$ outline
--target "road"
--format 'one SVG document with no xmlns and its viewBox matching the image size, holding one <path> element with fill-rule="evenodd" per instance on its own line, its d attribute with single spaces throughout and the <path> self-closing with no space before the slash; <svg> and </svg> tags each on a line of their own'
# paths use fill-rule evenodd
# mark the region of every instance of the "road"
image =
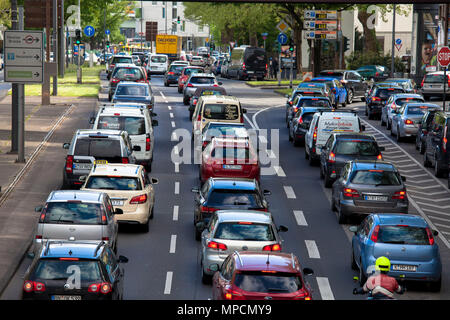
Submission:
<svg viewBox="0 0 450 320">
<path fill-rule="evenodd" d="M 318 167 L 310 167 L 304 157 L 303 147 L 295 147 L 289 142 L 285 122 L 285 98 L 268 90 L 247 87 L 244 82 L 221 79 L 228 93 L 237 97 L 248 111 L 246 115 L 246 127 L 267 129 L 272 166 L 261 178 L 262 187 L 271 191 L 272 195 L 268 196 L 269 206 L 277 224 L 287 226 L 290 230 L 282 235 L 284 239 L 283 250 L 297 255 L 303 267 L 311 267 L 315 274 L 306 278 L 313 290 L 313 299 L 341 300 L 366 298 L 352 295 L 355 285 L 352 279 L 357 273 L 350 268 L 351 233 L 348 229 L 350 225 L 338 225 L 336 214 L 330 210 L 331 191 L 323 186 Z M 191 164 L 176 165 L 169 160 L 174 147 L 179 141 L 173 141 L 173 130 L 178 129 L 192 130 L 187 108 L 182 102 L 182 95 L 178 93 L 176 86 L 164 87 L 162 77 L 153 75 L 151 81 L 156 100 L 155 110 L 159 124 L 155 129 L 155 147 L 152 171 L 149 175 L 159 179 L 159 184 L 155 186 L 156 200 L 153 219 L 148 233 L 141 233 L 130 227 L 120 229 L 118 246 L 120 254 L 130 259 L 125 265 L 125 299 L 144 300 L 206 300 L 211 298 L 211 286 L 202 284 L 199 264 L 200 244 L 194 238 L 193 214 L 194 198 L 191 188 L 198 185 L 198 166 Z M 448 274 L 450 259 L 448 243 L 450 236 L 450 222 L 446 219 L 450 213 L 450 200 L 444 179 L 435 179 L 431 170 L 422 167 L 422 157 L 409 142 L 396 143 L 376 120 L 367 120 L 363 112 L 363 103 L 357 101 L 346 108 L 356 108 L 366 125 L 367 132 L 375 135 L 380 144 L 386 146 L 385 159 L 397 163 L 402 173 L 407 176 L 407 186 L 411 201 L 410 213 L 424 215 L 440 233 L 438 239 L 443 265 L 443 282 L 441 293 L 430 293 L 426 287 L 408 284 L 408 291 L 398 299 L 410 300 L 450 299 L 450 278 Z M 61 131 L 67 140 L 77 128 L 87 128 L 89 109 L 80 107 L 76 112 L 72 112 Z M 25 257 L 1 299 L 20 299 L 22 278 L 31 260 Z M 61 148 L 61 160 L 66 155 Z"/>
</svg>

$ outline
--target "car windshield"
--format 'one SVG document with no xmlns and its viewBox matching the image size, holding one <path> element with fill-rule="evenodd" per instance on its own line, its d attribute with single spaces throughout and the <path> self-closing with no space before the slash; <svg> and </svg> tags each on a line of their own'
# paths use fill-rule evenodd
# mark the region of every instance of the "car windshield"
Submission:
<svg viewBox="0 0 450 320">
<path fill-rule="evenodd" d="M 399 106 L 403 106 L 406 103 L 423 102 L 423 99 L 417 98 L 399 98 L 401 99 L 396 99 L 395 104 Z"/>
<path fill-rule="evenodd" d="M 220 189 L 216 189 L 211 192 L 207 200 L 208 207 L 209 206 L 215 207 L 220 206 L 243 206 L 255 208 L 262 207 L 260 203 L 258 195 L 255 191 L 236 190 Z"/>
<path fill-rule="evenodd" d="M 189 82 L 193 84 L 209 84 L 213 85 L 215 83 L 215 79 L 211 77 L 192 77 Z"/>
<path fill-rule="evenodd" d="M 378 234 L 378 238 L 377 242 L 382 243 L 389 243 L 419 245 L 429 245 L 429 240 L 426 228 L 421 227 L 392 225 L 380 226 Z"/>
<path fill-rule="evenodd" d="M 74 155 L 79 156 L 90 156 L 101 159 L 117 157 L 121 160 L 121 148 L 119 140 L 114 139 L 94 138 L 81 138 L 77 140 L 74 152 Z"/>
<path fill-rule="evenodd" d="M 227 240 L 256 241 L 275 241 L 276 239 L 270 224 L 265 224 L 255 223 L 244 221 L 246 222 L 230 222 L 220 223 L 217 227 L 214 238 L 218 239 Z"/>
<path fill-rule="evenodd" d="M 60 223 L 83 224 L 101 224 L 101 219 L 102 213 L 101 204 L 95 203 L 84 203 L 80 201 L 73 201 L 69 202 L 50 202 L 44 210 L 45 214 L 44 223 Z"/>
<path fill-rule="evenodd" d="M 152 56 L 150 60 L 151 62 L 156 63 L 163 63 L 167 62 L 167 57 L 163 56 Z"/>
<path fill-rule="evenodd" d="M 235 275 L 234 285 L 243 290 L 248 292 L 271 293 L 292 293 L 302 289 L 302 282 L 299 276 L 291 273 L 275 272 L 267 272 L 265 273 L 261 271 L 243 271 L 245 272 L 240 272 Z"/>
<path fill-rule="evenodd" d="M 197 68 L 187 68 L 184 70 L 184 74 L 187 75 L 199 73 L 203 73 L 204 71 L 203 69 Z"/>
<path fill-rule="evenodd" d="M 129 135 L 142 135 L 146 133 L 145 126 L 145 119 L 142 117 L 120 116 L 100 116 L 98 122 L 97 129 L 103 129 L 122 130 L 127 131 Z"/>
<path fill-rule="evenodd" d="M 354 184 L 373 185 L 377 186 L 390 185 L 401 185 L 401 180 L 399 176 L 396 172 L 392 171 L 387 171 L 375 169 L 371 170 L 359 170 L 354 172 L 350 180 Z"/>
<path fill-rule="evenodd" d="M 348 155 L 371 156 L 378 156 L 379 154 L 378 148 L 376 146 L 375 142 L 371 141 L 355 140 L 338 140 L 335 151 L 336 154 L 341 155 Z"/>
<path fill-rule="evenodd" d="M 331 108 L 331 106 L 328 100 L 322 99 L 301 99 L 298 104 L 298 107 L 327 107 Z"/>
<path fill-rule="evenodd" d="M 376 94 L 374 95 L 382 99 L 386 100 L 393 94 L 403 93 L 404 92 L 402 89 L 390 88 L 380 88 L 382 89 L 378 89 Z"/>
<path fill-rule="evenodd" d="M 437 109 L 437 107 L 419 106 L 409 106 L 408 108 L 407 106 L 406 114 L 411 115 L 424 115 L 428 110 L 432 110 Z"/>
<path fill-rule="evenodd" d="M 203 110 L 203 114 L 204 118 L 208 119 L 227 120 L 236 120 L 239 118 L 238 105 L 230 104 L 206 104 Z"/>
<path fill-rule="evenodd" d="M 127 190 L 129 191 L 142 190 L 140 182 L 138 178 L 134 177 L 123 177 L 117 176 L 119 177 L 107 176 L 91 176 L 86 183 L 85 188 L 92 189 L 118 190 Z"/>
<path fill-rule="evenodd" d="M 250 157 L 250 152 L 248 148 L 243 148 L 245 147 L 240 148 L 236 147 L 235 148 L 231 147 L 217 147 L 212 150 L 211 155 L 213 158 L 218 159 L 223 159 L 244 160 L 248 160 Z"/>
<path fill-rule="evenodd" d="M 138 80 L 143 78 L 143 74 L 139 68 L 117 68 L 112 77 L 117 78 L 121 80 L 127 80 L 131 81 Z"/>
<path fill-rule="evenodd" d="M 99 264 L 96 260 L 86 260 L 80 259 L 76 260 L 76 258 L 68 260 L 62 260 L 65 258 L 57 259 L 50 259 L 46 258 L 44 259 L 40 259 L 35 268 L 32 274 L 32 278 L 36 280 L 66 280 L 73 275 L 75 270 L 76 270 L 81 282 L 101 282 L 102 280 Z"/>
<path fill-rule="evenodd" d="M 130 85 L 120 85 L 119 83 L 119 85 L 115 92 L 115 95 L 134 96 L 147 96 L 148 94 L 148 87 L 146 86 L 138 85 L 134 86 Z"/>
</svg>

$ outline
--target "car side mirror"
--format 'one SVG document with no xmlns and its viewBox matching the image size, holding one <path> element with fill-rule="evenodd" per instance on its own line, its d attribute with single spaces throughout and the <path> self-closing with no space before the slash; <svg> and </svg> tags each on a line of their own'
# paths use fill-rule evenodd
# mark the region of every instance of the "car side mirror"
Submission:
<svg viewBox="0 0 450 320">
<path fill-rule="evenodd" d="M 133 146 L 132 150 L 135 151 L 141 151 L 141 146 L 134 145 L 136 146 Z"/>
<path fill-rule="evenodd" d="M 63 149 L 69 149 L 70 145 L 69 143 L 64 143 L 63 145 Z"/>
<path fill-rule="evenodd" d="M 35 213 L 36 212 L 40 212 L 39 213 L 42 211 L 43 207 L 43 206 L 38 206 L 34 208 Z"/>
<path fill-rule="evenodd" d="M 150 180 L 151 184 L 155 185 L 159 183 L 159 180 L 156 178 L 150 178 Z"/>
<path fill-rule="evenodd" d="M 158 126 L 158 121 L 156 120 L 152 120 L 152 126 Z"/>
<path fill-rule="evenodd" d="M 384 146 L 380 146 L 378 147 L 379 151 L 385 151 L 385 147 Z"/>
<path fill-rule="evenodd" d="M 267 190 L 263 190 L 263 194 L 266 195 L 271 195 L 271 191 Z"/>
<path fill-rule="evenodd" d="M 213 264 L 209 266 L 209 269 L 214 272 L 218 271 L 220 270 L 220 266 L 217 264 Z"/>
<path fill-rule="evenodd" d="M 401 176 L 402 181 L 405 182 L 406 181 L 406 177 L 405 176 Z"/>
<path fill-rule="evenodd" d="M 286 226 L 282 225 L 280 225 L 277 230 L 279 232 L 287 232 L 288 230 L 288 228 Z"/>
<path fill-rule="evenodd" d="M 129 259 L 127 257 L 120 255 L 117 261 L 120 263 L 128 263 Z"/>
<path fill-rule="evenodd" d="M 307 268 L 307 267 L 303 269 L 304 276 L 305 275 L 309 275 L 307 276 L 312 275 L 314 274 L 314 272 L 311 268 Z"/>
<path fill-rule="evenodd" d="M 350 232 L 356 233 L 358 228 L 357 226 L 350 226 L 349 229 Z"/>
<path fill-rule="evenodd" d="M 191 192 L 195 193 L 199 193 L 200 192 L 199 188 L 194 187 L 194 188 L 191 189 Z"/>
<path fill-rule="evenodd" d="M 119 208 L 117 208 L 114 210 L 114 214 L 119 214 L 117 215 L 123 214 L 123 210 Z"/>
<path fill-rule="evenodd" d="M 89 121 L 90 124 L 94 124 L 95 122 L 95 118 L 93 117 L 91 117 Z"/>
</svg>

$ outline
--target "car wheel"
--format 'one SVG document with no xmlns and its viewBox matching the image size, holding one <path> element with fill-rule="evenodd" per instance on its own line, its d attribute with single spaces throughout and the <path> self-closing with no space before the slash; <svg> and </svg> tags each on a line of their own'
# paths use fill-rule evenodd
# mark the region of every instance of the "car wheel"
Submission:
<svg viewBox="0 0 450 320">
<path fill-rule="evenodd" d="M 423 166 L 426 167 L 431 167 L 431 163 L 429 159 L 428 160 L 427 152 L 424 152 L 423 162 Z"/>
<path fill-rule="evenodd" d="M 435 156 L 434 171 L 434 175 L 439 178 L 443 177 L 443 170 L 439 168 L 439 163 L 437 159 L 436 158 Z"/>
<path fill-rule="evenodd" d="M 154 206 L 153 206 L 150 214 L 149 219 L 153 219 L 154 217 Z"/>
<path fill-rule="evenodd" d="M 330 207 L 332 212 L 336 212 L 336 206 L 334 198 L 334 197 L 332 194 L 331 201 L 331 205 Z"/>
<path fill-rule="evenodd" d="M 178 93 L 182 93 L 182 91 L 180 87 L 178 87 Z"/>
<path fill-rule="evenodd" d="M 353 90 L 349 90 L 347 96 L 347 103 L 350 104 L 354 101 L 353 100 L 354 95 Z"/>
<path fill-rule="evenodd" d="M 320 179 L 324 179 L 325 175 L 324 174 L 323 167 L 320 163 L 319 167 Z"/>
<path fill-rule="evenodd" d="M 324 184 L 326 188 L 331 188 L 333 184 L 333 180 L 330 178 L 328 174 L 325 174 L 324 180 L 325 180 Z"/>
<path fill-rule="evenodd" d="M 339 224 L 343 224 L 346 223 L 347 219 L 345 215 L 343 214 L 342 209 L 340 203 L 337 207 L 338 218 L 338 222 Z"/>
<path fill-rule="evenodd" d="M 361 100 L 361 102 L 366 102 L 366 101 L 365 97 L 362 97 Z"/>
<path fill-rule="evenodd" d="M 345 103 L 342 103 L 342 107 L 345 108 L 347 104 L 347 102 L 343 102 Z"/>
<path fill-rule="evenodd" d="M 306 146 L 305 149 L 305 154 L 304 155 L 306 160 L 310 159 L 309 158 L 309 156 L 306 150 Z"/>
<path fill-rule="evenodd" d="M 397 125 L 396 134 L 396 140 L 397 142 L 401 142 L 402 138 L 400 135 L 400 130 L 398 126 Z"/>
<path fill-rule="evenodd" d="M 424 154 L 425 150 L 425 144 L 424 142 L 420 142 L 419 147 L 418 149 L 420 154 Z"/>
<path fill-rule="evenodd" d="M 367 115 L 369 120 L 372 120 L 373 119 L 373 115 L 371 113 L 367 113 L 369 114 Z"/>
<path fill-rule="evenodd" d="M 389 119 L 387 119 L 386 124 L 386 128 L 387 130 L 391 130 L 391 122 L 390 124 Z M 392 135 L 392 132 L 391 133 Z"/>
<path fill-rule="evenodd" d="M 195 240 L 200 241 L 201 239 L 201 233 L 194 225 L 195 231 Z"/>
<path fill-rule="evenodd" d="M 441 277 L 440 279 L 434 282 L 430 282 L 429 285 L 430 291 L 435 292 L 440 292 L 441 290 L 441 284 L 442 282 Z"/>
<path fill-rule="evenodd" d="M 293 140 L 293 139 L 291 135 L 291 131 L 289 127 L 288 134 L 288 139 L 291 143 Z"/>
<path fill-rule="evenodd" d="M 189 103 L 189 98 L 184 97 L 183 99 L 183 103 L 184 105 L 188 105 Z"/>
<path fill-rule="evenodd" d="M 369 116 L 368 111 L 368 109 L 366 105 L 365 112 L 365 116 Z M 370 118 L 369 117 L 369 119 L 370 119 Z"/>
<path fill-rule="evenodd" d="M 367 280 L 367 278 L 363 270 L 363 267 L 362 262 L 360 259 L 359 272 L 359 278 L 360 286 L 363 287 Z"/>
<path fill-rule="evenodd" d="M 201 269 L 202 277 L 201 277 L 203 285 L 204 284 L 211 284 L 212 280 L 212 276 L 207 274 L 204 272 L 203 263 L 201 263 Z"/>
<path fill-rule="evenodd" d="M 352 246 L 351 261 L 351 269 L 354 270 L 358 270 L 358 267 L 355 261 L 354 256 L 354 251 Z"/>
<path fill-rule="evenodd" d="M 386 122 L 383 120 L 383 116 L 381 114 L 380 119 L 380 125 L 382 126 L 386 126 Z"/>
<path fill-rule="evenodd" d="M 295 147 L 297 147 L 301 145 L 301 141 L 297 140 L 294 136 L 293 138 L 293 143 Z"/>
<path fill-rule="evenodd" d="M 149 224 L 151 213 L 149 217 L 146 222 L 147 223 L 142 224 L 141 226 L 142 232 L 147 233 L 149 232 Z"/>
<path fill-rule="evenodd" d="M 310 166 L 314 166 L 315 165 L 315 161 L 312 155 L 309 155 L 309 164 Z"/>
</svg>

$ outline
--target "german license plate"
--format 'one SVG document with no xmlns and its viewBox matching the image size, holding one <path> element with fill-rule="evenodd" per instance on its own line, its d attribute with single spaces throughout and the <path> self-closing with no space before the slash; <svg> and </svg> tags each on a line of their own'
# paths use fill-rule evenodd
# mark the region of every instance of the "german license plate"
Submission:
<svg viewBox="0 0 450 320">
<path fill-rule="evenodd" d="M 246 73 L 251 74 L 255 73 L 253 72 L 255 71 L 249 71 Z"/>
<path fill-rule="evenodd" d="M 73 166 L 75 170 L 90 170 L 92 168 L 92 164 L 90 163 L 74 163 Z"/>
<path fill-rule="evenodd" d="M 237 170 L 241 170 L 242 168 L 242 166 L 240 165 L 223 165 L 223 169 Z"/>
<path fill-rule="evenodd" d="M 388 197 L 386 196 L 379 196 L 369 195 L 365 195 L 365 198 L 364 199 L 368 201 L 387 201 Z"/>
<path fill-rule="evenodd" d="M 52 298 L 52 300 L 81 300 L 81 296 L 73 295 L 53 295 Z"/>
<path fill-rule="evenodd" d="M 108 164 L 108 161 L 106 160 L 95 160 L 94 163 L 95 164 L 99 165 L 100 164 Z"/>
<path fill-rule="evenodd" d="M 403 271 L 416 272 L 417 270 L 417 266 L 413 265 L 394 265 L 396 264 L 392 265 L 392 270 L 397 271 Z"/>
<path fill-rule="evenodd" d="M 124 201 L 120 200 L 111 200 L 113 206 L 122 206 L 124 205 Z"/>
</svg>

